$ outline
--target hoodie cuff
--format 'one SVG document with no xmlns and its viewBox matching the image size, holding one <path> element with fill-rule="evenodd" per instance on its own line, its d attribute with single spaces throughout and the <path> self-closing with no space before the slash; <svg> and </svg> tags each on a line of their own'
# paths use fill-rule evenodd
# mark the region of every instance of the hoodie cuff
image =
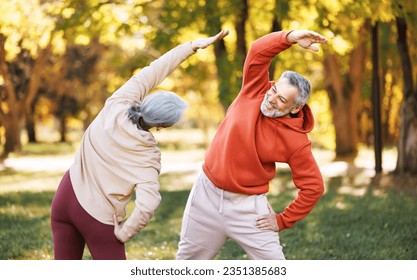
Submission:
<svg viewBox="0 0 417 280">
<path fill-rule="evenodd" d="M 128 231 L 127 233 L 124 227 L 117 233 L 117 239 L 123 243 L 125 243 L 129 241 L 132 237 L 133 235 L 128 233 Z"/>
<path fill-rule="evenodd" d="M 282 219 L 282 215 L 281 214 L 277 214 L 276 217 L 277 222 L 278 226 L 278 228 L 279 232 L 286 228 L 284 224 Z"/>
</svg>

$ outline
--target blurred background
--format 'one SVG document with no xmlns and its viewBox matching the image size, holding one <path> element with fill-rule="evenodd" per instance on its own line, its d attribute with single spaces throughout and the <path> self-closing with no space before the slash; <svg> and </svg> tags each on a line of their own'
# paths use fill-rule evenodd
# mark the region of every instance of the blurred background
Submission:
<svg viewBox="0 0 417 280">
<path fill-rule="evenodd" d="M 199 53 L 187 61 L 160 86 L 173 91 L 189 100 L 190 106 L 186 120 L 181 127 L 197 128 L 203 131 L 209 143 L 210 129 L 216 128 L 223 117 L 225 110 L 238 93 L 241 85 L 242 67 L 247 50 L 252 41 L 272 31 L 299 29 L 312 29 L 330 38 L 329 43 L 317 54 L 294 47 L 280 55 L 271 66 L 271 79 L 277 79 L 282 71 L 290 69 L 300 72 L 310 79 L 313 86 L 313 95 L 310 102 L 318 122 L 312 135 L 315 146 L 335 151 L 335 158 L 354 159 L 361 145 L 371 147 L 375 142 L 373 111 L 377 106 L 380 130 L 379 137 L 385 147 L 395 146 L 401 150 L 398 171 L 417 173 L 416 77 L 417 68 L 413 67 L 416 59 L 417 6 L 413 0 L 350 1 L 346 0 L 274 1 L 223 0 L 189 1 L 143 1 L 139 0 L 113 1 L 76 0 L 44 1 L 20 1 L 4 0 L 0 6 L 0 92 L 1 96 L 0 117 L 0 141 L 3 158 L 22 149 L 23 143 L 76 141 L 101 108 L 106 98 L 133 74 L 176 45 L 204 36 L 212 36 L 222 29 L 229 29 L 231 34 L 213 48 Z M 379 103 L 375 104 L 372 94 L 376 86 L 379 92 Z"/>
<path fill-rule="evenodd" d="M 162 150 L 163 162 L 161 184 L 163 191 L 189 190 L 203 159 L 205 150 L 228 107 L 241 88 L 243 63 L 251 42 L 273 31 L 300 29 L 311 29 L 329 38 L 329 44 L 320 46 L 321 51 L 316 53 L 294 46 L 274 59 L 270 69 L 270 78 L 276 80 L 284 70 L 294 70 L 306 76 L 312 82 L 313 92 L 309 102 L 316 120 L 315 128 L 310 135 L 317 160 L 325 177 L 328 191 L 336 184 L 340 195 L 352 194 L 363 198 L 369 188 L 394 188 L 407 189 L 407 198 L 417 190 L 417 66 L 417 6 L 415 0 L 266 0 L 262 1 L 244 0 L 85 0 L 1 0 L 0 5 L 0 189 L 3 217 L 12 217 L 11 205 L 26 205 L 17 192 L 28 191 L 55 190 L 63 173 L 69 166 L 84 131 L 101 109 L 106 99 L 132 75 L 174 46 L 198 38 L 211 36 L 224 28 L 231 32 L 223 41 L 199 52 L 186 61 L 161 84 L 158 88 L 173 91 L 185 98 L 190 105 L 185 118 L 178 126 L 155 134 Z M 29 245 L 18 246 L 7 254 L 1 258 L 50 258 L 50 237 L 45 228 L 47 245 L 42 245 L 43 253 L 25 252 Z M 271 185 L 272 195 L 281 193 L 283 187 L 292 184 L 288 170 L 278 165 L 277 178 Z M 406 221 L 412 248 L 407 255 L 399 254 L 398 258 L 417 258 L 416 240 L 417 228 L 410 225 L 411 212 Z M 48 228 L 46 210 L 53 193 L 46 193 L 42 220 Z M 345 210 L 346 205 L 337 199 L 332 207 Z M 16 236 L 16 230 L 8 232 L 2 227 L 1 236 Z M 137 257 L 164 258 L 164 255 L 146 255 L 150 250 Z M 415 204 L 415 195 L 411 201 L 397 203 L 408 207 Z M 296 258 L 312 256 L 299 252 Z M 180 223 L 182 204 L 176 221 Z M 171 245 L 176 246 L 176 234 Z M 352 254 L 338 258 L 352 258 Z"/>
</svg>

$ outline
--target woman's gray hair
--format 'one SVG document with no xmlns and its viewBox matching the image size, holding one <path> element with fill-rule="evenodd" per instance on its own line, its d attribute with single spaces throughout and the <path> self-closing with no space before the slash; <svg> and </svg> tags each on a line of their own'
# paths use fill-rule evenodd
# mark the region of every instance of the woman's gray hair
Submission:
<svg viewBox="0 0 417 280">
<path fill-rule="evenodd" d="M 128 111 L 128 116 L 131 121 L 141 129 L 146 130 L 152 127 L 170 127 L 179 121 L 183 115 L 185 110 L 188 106 L 187 102 L 173 92 L 160 90 L 147 96 L 146 96 L 141 104 L 132 105 Z"/>
<path fill-rule="evenodd" d="M 298 89 L 299 95 L 295 98 L 294 102 L 295 107 L 301 106 L 305 105 L 310 96 L 311 92 L 311 87 L 310 83 L 306 78 L 299 74 L 293 71 L 284 71 L 281 76 L 280 79 L 285 78 L 289 81 L 290 85 L 294 86 Z"/>
</svg>

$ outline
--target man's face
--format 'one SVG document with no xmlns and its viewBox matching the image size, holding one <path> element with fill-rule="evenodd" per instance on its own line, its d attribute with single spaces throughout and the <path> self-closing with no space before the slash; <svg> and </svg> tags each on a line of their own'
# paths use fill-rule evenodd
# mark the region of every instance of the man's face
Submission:
<svg viewBox="0 0 417 280">
<path fill-rule="evenodd" d="M 292 113 L 297 113 L 301 107 L 294 107 L 294 101 L 298 94 L 297 88 L 289 84 L 286 78 L 281 79 L 273 86 L 267 91 L 260 107 L 261 111 L 265 116 L 274 118 L 279 117 L 290 117 L 289 114 Z"/>
</svg>

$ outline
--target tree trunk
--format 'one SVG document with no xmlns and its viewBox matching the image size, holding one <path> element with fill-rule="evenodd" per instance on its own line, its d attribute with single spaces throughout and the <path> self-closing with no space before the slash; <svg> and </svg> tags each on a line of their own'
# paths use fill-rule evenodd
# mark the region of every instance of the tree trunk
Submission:
<svg viewBox="0 0 417 280">
<path fill-rule="evenodd" d="M 359 29 L 358 40 L 358 44 L 353 50 L 350 55 L 350 59 L 349 72 L 343 73 L 337 57 L 335 53 L 327 55 L 324 61 L 324 69 L 326 78 L 325 82 L 330 102 L 331 109 L 333 114 L 333 122 L 335 127 L 336 145 L 336 160 L 345 160 L 351 162 L 357 157 L 358 133 L 358 115 L 361 90 L 365 68 L 366 46 L 366 34 L 370 24 L 366 23 Z"/>
<path fill-rule="evenodd" d="M 9 154 L 13 152 L 17 152 L 21 151 L 21 147 L 20 132 L 21 131 L 19 118 L 16 113 L 16 111 L 15 111 L 11 113 L 13 114 L 6 116 L 8 117 L 3 118 L 3 123 L 5 130 L 5 141 L 3 153 L 0 158 L 7 158 Z"/>
<path fill-rule="evenodd" d="M 50 43 L 46 48 L 41 50 L 37 57 L 31 70 L 30 75 L 28 87 L 23 99 L 21 100 L 22 106 L 25 110 L 24 118 L 25 120 L 25 126 L 27 130 L 29 143 L 35 143 L 37 142 L 35 130 L 34 112 L 38 95 L 38 91 L 40 87 L 41 83 L 42 74 L 45 68 L 50 53 L 51 47 Z"/>
<path fill-rule="evenodd" d="M 243 68 L 243 64 L 246 54 L 245 27 L 248 16 L 248 7 L 247 0 L 239 0 L 239 3 L 236 8 L 239 9 L 238 16 L 235 26 L 237 37 L 237 43 L 236 47 L 237 51 L 235 58 L 231 62 L 228 58 L 228 55 L 225 44 L 223 40 L 214 44 L 214 50 L 216 59 L 215 62 L 217 70 L 217 75 L 219 83 L 219 100 L 225 110 L 227 109 L 236 96 L 241 86 L 242 78 L 241 76 L 235 75 Z M 222 24 L 218 12 L 217 1 L 207 1 L 205 8 L 206 8 L 207 22 L 207 30 L 209 34 L 214 34 L 222 28 Z"/>
<path fill-rule="evenodd" d="M 396 20 L 398 35 L 397 45 L 399 52 L 402 68 L 404 80 L 404 100 L 401 106 L 400 113 L 400 135 L 398 143 L 398 153 L 397 164 L 395 172 L 401 174 L 417 175 L 417 90 L 414 86 L 412 65 L 407 42 L 407 24 L 404 18 L 397 17 Z"/>
<path fill-rule="evenodd" d="M 377 20 L 372 27 L 372 92 L 372 100 L 373 130 L 374 139 L 373 141 L 374 147 L 375 167 L 375 171 L 377 175 L 382 172 L 382 138 L 381 117 L 381 110 L 380 91 L 381 87 L 380 84 L 381 78 L 380 80 L 379 45 L 379 23 Z"/>
<path fill-rule="evenodd" d="M 6 100 L 5 105 L 6 109 L 0 108 L 0 113 L 2 118 L 5 131 L 5 141 L 3 153 L 1 156 L 2 158 L 6 158 L 11 152 L 20 151 L 21 147 L 19 117 L 20 107 L 18 101 L 16 97 L 15 88 L 10 74 L 8 65 L 6 61 L 6 55 L 5 44 L 7 37 L 3 34 L 0 33 L 0 73 L 3 77 L 4 83 L 3 87 L 5 99 Z"/>
<path fill-rule="evenodd" d="M 36 133 L 35 126 L 34 112 L 35 108 L 35 102 L 33 102 L 31 106 L 31 113 L 26 113 L 25 121 L 26 119 L 25 125 L 28 137 L 28 142 L 31 143 L 37 143 Z"/>
<path fill-rule="evenodd" d="M 247 50 L 245 36 L 245 30 L 246 22 L 248 19 L 248 1 L 246 0 L 239 0 L 239 2 L 240 2 L 238 7 L 239 11 L 235 25 L 235 27 L 237 35 L 237 40 L 236 44 L 237 48 L 237 53 L 241 55 L 242 56 L 243 54 L 243 58 L 241 62 L 243 68 L 243 62 L 245 55 L 246 57 Z"/>
<path fill-rule="evenodd" d="M 288 17 L 290 7 L 289 6 L 289 1 L 285 0 L 275 0 L 273 12 L 273 18 L 271 32 L 275 32 L 283 30 L 282 29 L 282 23 L 284 19 Z M 276 79 L 275 74 L 276 69 L 274 69 L 278 59 L 276 56 L 271 62 L 271 64 L 269 68 L 269 74 L 270 80 L 274 80 Z"/>
<path fill-rule="evenodd" d="M 24 90 L 22 99 L 18 99 L 16 92 L 16 88 L 20 86 L 13 83 L 13 77 L 10 71 L 9 66 L 6 61 L 6 55 L 5 44 L 7 37 L 3 34 L 0 33 L 0 74 L 3 75 L 5 96 L 5 102 L 7 109 L 0 108 L 1 113 L 5 121 L 4 128 L 5 126 L 6 142 L 3 157 L 7 157 L 10 152 L 18 152 L 21 148 L 21 141 L 20 136 L 21 128 L 19 124 L 24 119 L 26 115 L 32 115 L 33 100 L 35 100 L 40 84 L 41 76 L 51 50 L 51 41 L 45 49 L 40 50 L 32 68 L 30 70 L 27 88 Z M 19 81 L 23 81 L 26 77 L 20 77 Z"/>
<path fill-rule="evenodd" d="M 67 141 L 67 136 L 66 138 L 67 130 L 66 121 L 66 117 L 61 115 L 60 117 L 59 115 L 59 120 L 60 126 L 59 131 L 60 129 L 60 142 L 62 143 L 66 143 Z"/>
<path fill-rule="evenodd" d="M 277 13 L 275 13 L 273 19 L 272 25 L 271 32 L 274 32 L 282 30 L 282 26 L 280 20 L 282 19 L 278 19 L 278 17 Z M 269 76 L 270 80 L 275 80 L 275 68 L 277 61 L 276 59 L 273 59 L 269 68 Z"/>
</svg>

